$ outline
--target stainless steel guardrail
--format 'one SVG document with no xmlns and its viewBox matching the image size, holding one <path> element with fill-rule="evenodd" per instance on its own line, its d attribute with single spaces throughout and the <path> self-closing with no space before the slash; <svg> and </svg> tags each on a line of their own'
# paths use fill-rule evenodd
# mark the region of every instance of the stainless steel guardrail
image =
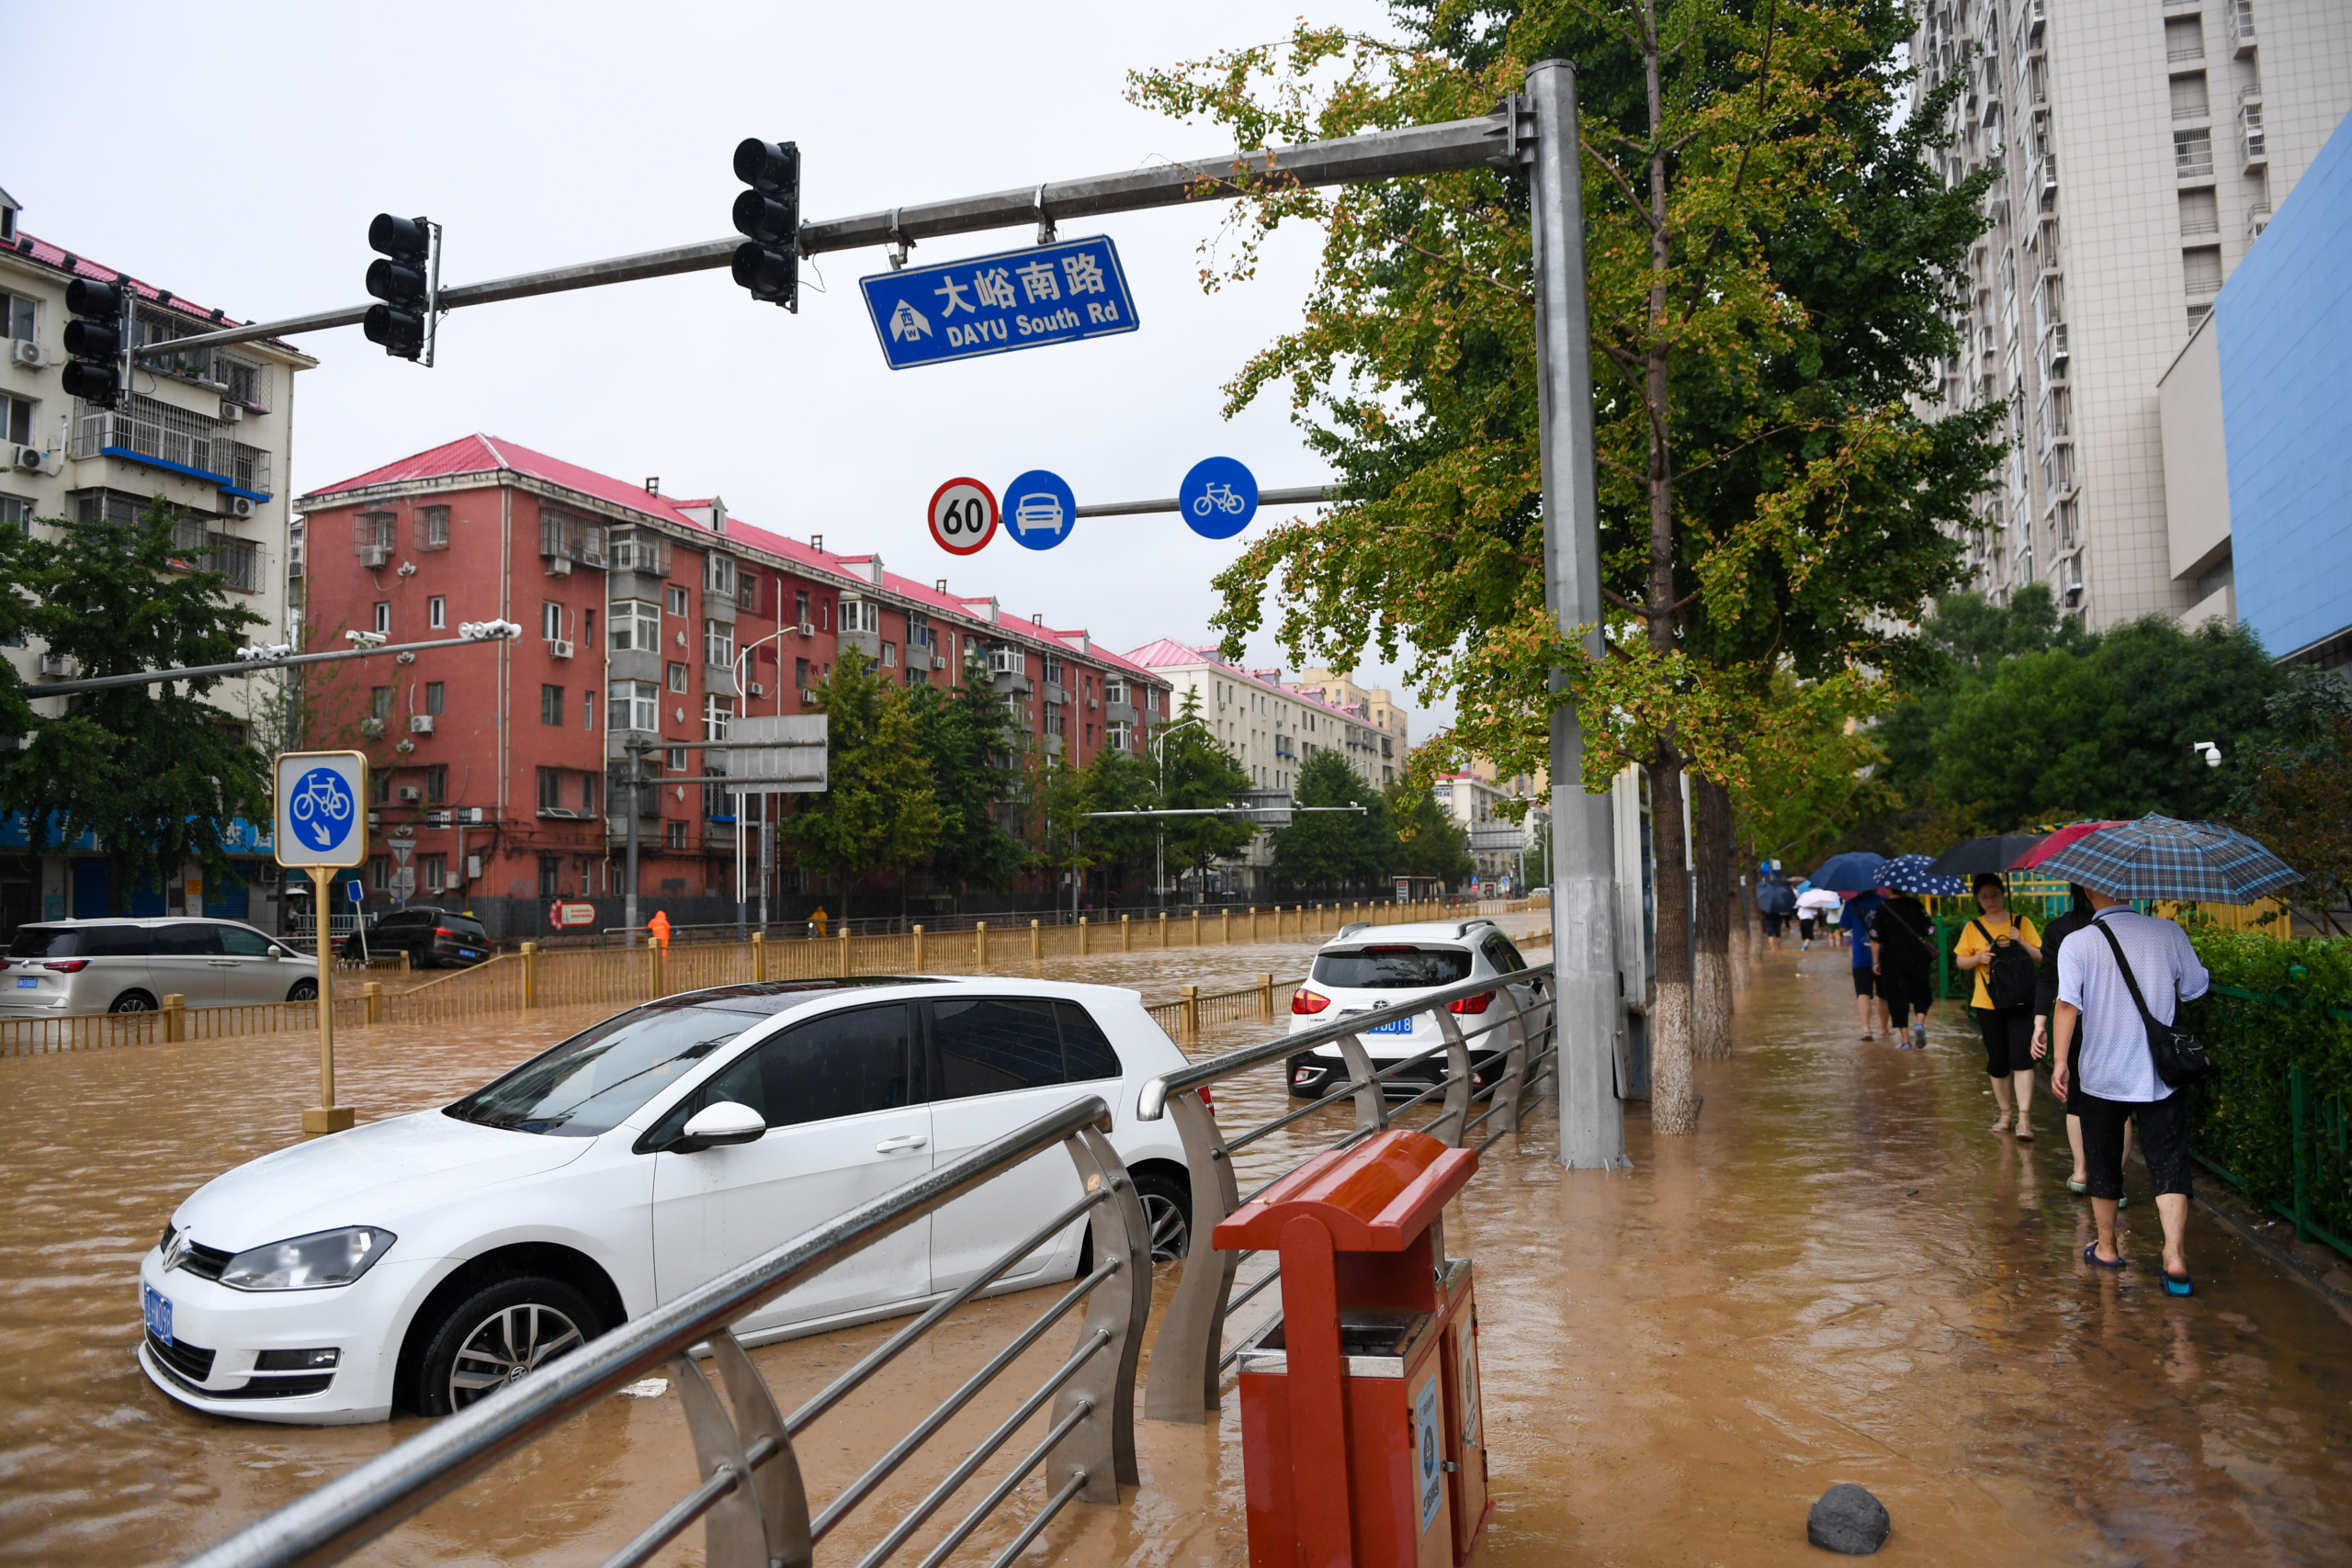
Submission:
<svg viewBox="0 0 2352 1568">
<path fill-rule="evenodd" d="M 1075 1306 L 1087 1303 L 1074 1351 L 859 1561 L 873 1568 L 893 1554 L 1050 1399 L 1049 1429 L 922 1560 L 936 1568 L 1044 1463 L 1046 1502 L 994 1561 L 1009 1564 L 1072 1498 L 1116 1505 L 1121 1484 L 1138 1484 L 1134 1436 L 1134 1387 L 1152 1284 L 1148 1230 L 1133 1183 L 1105 1135 L 1113 1124 L 1104 1100 L 1090 1095 L 824 1224 L 525 1377 L 187 1561 L 187 1568 L 302 1568 L 338 1562 L 462 1484 L 651 1371 L 665 1368 L 680 1396 L 702 1482 L 605 1562 L 605 1568 L 641 1564 L 701 1519 L 708 1568 L 807 1568 L 819 1544 L 914 1453 Z M 997 1259 L 979 1278 L 933 1305 L 787 1416 L 780 1415 L 767 1384 L 729 1327 L 793 1287 L 1057 1145 L 1076 1164 L 1085 1194 Z M 942 1320 L 1082 1214 L 1090 1217 L 1094 1267 L 822 1509 L 811 1514 L 792 1440 Z M 706 1346 L 732 1417 L 692 1354 Z"/>
<path fill-rule="evenodd" d="M 1148 1122 L 1172 1113 L 1186 1154 L 1192 1193 L 1192 1246 L 1178 1286 L 1154 1340 L 1144 1412 L 1148 1418 L 1197 1423 L 1220 1407 L 1222 1372 L 1234 1358 L 1221 1348 L 1227 1315 L 1278 1279 L 1279 1269 L 1234 1296 L 1236 1271 L 1250 1254 L 1218 1250 L 1205 1244 L 1215 1226 L 1261 1190 L 1241 1194 L 1232 1156 L 1254 1142 L 1353 1095 L 1355 1125 L 1332 1145 L 1343 1148 L 1385 1128 L 1395 1116 L 1442 1094 L 1443 1109 L 1420 1129 L 1459 1148 L 1489 1120 L 1498 1123 L 1476 1146 L 1480 1151 L 1520 1128 L 1523 1099 L 1538 1082 L 1557 1071 L 1556 1009 L 1549 989 L 1554 965 L 1545 962 L 1508 976 L 1468 981 L 1427 992 L 1408 1007 L 1381 1012 L 1378 1021 L 1427 1013 L 1441 1030 L 1442 1043 L 1375 1069 L 1359 1034 L 1374 1018 L 1361 1012 L 1216 1055 L 1147 1081 L 1139 1093 L 1138 1116 Z M 1350 1077 L 1316 1100 L 1228 1135 L 1200 1092 L 1218 1080 L 1272 1064 L 1286 1065 L 1295 1056 L 1327 1043 L 1338 1046 Z M 1474 1082 L 1470 1041 L 1498 1030 L 1505 1031 L 1504 1066 L 1489 1089 Z M 1435 1082 L 1392 1107 L 1387 1100 L 1391 1078 L 1442 1054 L 1446 1067 Z M 1450 1005 L 1492 991 L 1496 1015 L 1466 1030 Z M 1510 989 L 1513 983 L 1532 984 L 1537 1000 L 1524 1008 Z M 1489 1099 L 1486 1111 L 1473 1117 L 1469 1109 L 1479 1091 Z"/>
</svg>

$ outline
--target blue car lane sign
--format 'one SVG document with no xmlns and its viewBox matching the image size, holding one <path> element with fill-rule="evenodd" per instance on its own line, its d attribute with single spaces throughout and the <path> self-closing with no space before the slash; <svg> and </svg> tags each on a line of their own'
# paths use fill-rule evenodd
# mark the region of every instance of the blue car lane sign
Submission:
<svg viewBox="0 0 2352 1568">
<path fill-rule="evenodd" d="M 368 760 L 358 751 L 281 752 L 274 766 L 276 859 L 285 866 L 341 868 L 364 864 L 368 855 Z"/>
<path fill-rule="evenodd" d="M 1203 459 L 1189 470 L 1179 488 L 1179 510 L 1187 525 L 1197 534 L 1211 539 L 1227 539 L 1241 532 L 1253 518 L 1259 503 L 1259 487 L 1251 472 L 1237 459 L 1220 457 Z"/>
<path fill-rule="evenodd" d="M 1108 236 L 1096 236 L 966 259 L 936 266 L 872 275 L 859 279 L 886 360 L 893 370 L 1133 332 L 1139 324 L 1114 245 Z"/>
<path fill-rule="evenodd" d="M 1003 490 L 1003 526 L 1017 544 L 1033 550 L 1050 549 L 1068 538 L 1075 525 L 1076 503 L 1071 487 L 1057 475 L 1046 470 L 1030 470 L 1017 477 Z"/>
</svg>

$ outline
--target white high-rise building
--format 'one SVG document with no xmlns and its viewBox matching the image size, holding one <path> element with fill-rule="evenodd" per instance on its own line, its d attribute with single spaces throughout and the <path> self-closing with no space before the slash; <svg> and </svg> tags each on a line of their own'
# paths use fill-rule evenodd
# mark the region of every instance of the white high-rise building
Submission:
<svg viewBox="0 0 2352 1568">
<path fill-rule="evenodd" d="M 1962 353 L 1945 366 L 1949 407 L 2006 403 L 2007 452 L 1968 542 L 1973 584 L 1997 601 L 2038 580 L 2098 628 L 2156 611 L 2179 615 L 2224 593 L 2229 558 L 2175 563 L 2167 538 L 2158 383 L 2239 260 L 2352 104 L 2352 5 L 2346 0 L 1923 0 L 1912 42 L 1921 96 L 1956 73 L 1967 81 L 1952 108 L 1943 171 L 1953 184 L 1985 166 L 1998 172 L 1984 203 L 1992 225 L 1971 250 Z"/>
</svg>

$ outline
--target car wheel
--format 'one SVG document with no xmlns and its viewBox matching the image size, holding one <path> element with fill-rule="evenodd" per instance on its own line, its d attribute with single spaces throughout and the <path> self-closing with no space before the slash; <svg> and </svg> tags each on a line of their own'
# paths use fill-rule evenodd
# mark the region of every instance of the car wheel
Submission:
<svg viewBox="0 0 2352 1568">
<path fill-rule="evenodd" d="M 540 1275 L 496 1280 L 449 1306 L 427 1337 L 420 1363 L 419 1409 L 427 1416 L 450 1415 L 603 1333 L 605 1326 L 594 1307 L 571 1285 Z"/>
<path fill-rule="evenodd" d="M 109 1006 L 108 1011 L 112 1013 L 126 1013 L 156 1011 L 158 1005 L 155 998 L 146 991 L 134 989 L 118 996 Z"/>
<path fill-rule="evenodd" d="M 1136 1174 L 1134 1178 L 1150 1240 L 1151 1259 L 1155 1264 L 1183 1259 L 1187 1254 L 1191 1238 L 1192 1197 L 1188 1179 L 1159 1171 L 1148 1170 Z"/>
<path fill-rule="evenodd" d="M 307 978 L 297 982 L 289 988 L 286 1000 L 292 1003 L 315 1001 L 320 992 L 315 978 Z"/>
</svg>

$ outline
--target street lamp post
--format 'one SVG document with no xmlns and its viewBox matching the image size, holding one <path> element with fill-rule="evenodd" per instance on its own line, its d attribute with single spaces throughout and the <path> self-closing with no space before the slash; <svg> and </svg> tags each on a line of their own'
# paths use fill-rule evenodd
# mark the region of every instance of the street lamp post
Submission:
<svg viewBox="0 0 2352 1568">
<path fill-rule="evenodd" d="M 1207 723 L 1196 715 L 1181 716 L 1172 723 L 1159 727 L 1149 743 L 1156 758 L 1159 796 L 1164 801 L 1166 793 L 1164 747 L 1166 740 L 1181 730 L 1191 727 L 1208 730 Z M 1159 908 L 1164 911 L 1166 905 L 1166 893 L 1164 863 L 1165 831 L 1163 827 L 1157 833 L 1155 852 L 1155 894 Z"/>
</svg>

